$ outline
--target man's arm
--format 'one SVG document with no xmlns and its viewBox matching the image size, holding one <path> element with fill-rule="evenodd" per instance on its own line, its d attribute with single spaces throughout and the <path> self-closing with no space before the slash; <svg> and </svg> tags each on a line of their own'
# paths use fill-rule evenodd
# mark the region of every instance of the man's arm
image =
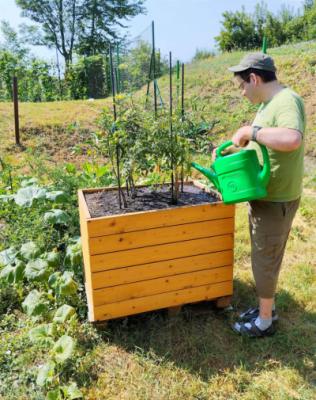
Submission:
<svg viewBox="0 0 316 400">
<path fill-rule="evenodd" d="M 295 150 L 301 145 L 302 139 L 302 135 L 300 131 L 293 129 L 278 127 L 271 128 L 262 128 L 257 132 L 256 141 L 274 150 L 284 152 L 290 152 Z M 241 128 L 233 135 L 232 140 L 235 146 L 245 147 L 251 139 L 252 133 L 252 126 L 245 126 Z"/>
</svg>

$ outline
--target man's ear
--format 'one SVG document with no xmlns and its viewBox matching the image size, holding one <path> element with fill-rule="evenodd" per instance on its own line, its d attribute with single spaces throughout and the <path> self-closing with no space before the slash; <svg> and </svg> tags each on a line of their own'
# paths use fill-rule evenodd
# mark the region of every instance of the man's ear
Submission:
<svg viewBox="0 0 316 400">
<path fill-rule="evenodd" d="M 251 72 L 250 77 L 251 82 L 255 84 L 255 86 L 257 86 L 261 84 L 262 82 L 262 81 L 261 77 L 255 74 L 256 73 L 252 73 Z"/>
</svg>

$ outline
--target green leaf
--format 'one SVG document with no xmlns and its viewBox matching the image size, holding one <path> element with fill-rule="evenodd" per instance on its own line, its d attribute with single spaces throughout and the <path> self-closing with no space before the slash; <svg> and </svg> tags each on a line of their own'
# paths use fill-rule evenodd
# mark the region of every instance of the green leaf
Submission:
<svg viewBox="0 0 316 400">
<path fill-rule="evenodd" d="M 41 257 L 45 260 L 46 260 L 49 266 L 50 267 L 54 268 L 59 266 L 60 262 L 60 256 L 58 252 L 52 251 L 53 252 L 46 253 Z"/>
<path fill-rule="evenodd" d="M 10 247 L 10 248 L 4 250 L 0 252 L 0 265 L 5 266 L 9 264 L 14 264 L 16 260 L 16 257 L 18 253 L 14 247 Z"/>
<path fill-rule="evenodd" d="M 63 400 L 64 398 L 60 389 L 58 388 L 53 390 L 52 390 L 48 392 L 46 396 L 46 400 Z"/>
<path fill-rule="evenodd" d="M 38 183 L 38 179 L 36 178 L 28 178 L 21 181 L 21 187 L 34 186 Z"/>
<path fill-rule="evenodd" d="M 15 266 L 11 265 L 8 265 L 0 271 L 0 278 L 5 280 L 9 283 L 17 283 L 23 280 L 25 266 L 23 262 L 18 260 L 17 264 Z"/>
<path fill-rule="evenodd" d="M 30 207 L 33 205 L 33 201 L 37 199 L 44 199 L 46 196 L 46 190 L 42 188 L 40 188 L 36 186 L 30 186 L 23 188 L 19 189 L 16 195 L 15 196 L 15 203 L 21 206 Z"/>
<path fill-rule="evenodd" d="M 46 195 L 46 199 L 50 201 L 52 201 L 56 203 L 64 203 L 67 201 L 67 197 L 65 193 L 62 191 L 54 191 L 50 192 L 47 192 Z"/>
<path fill-rule="evenodd" d="M 25 243 L 21 246 L 20 253 L 23 259 L 26 260 L 30 260 L 35 258 L 41 253 L 41 249 L 32 241 L 28 241 L 30 242 Z"/>
<path fill-rule="evenodd" d="M 67 271 L 65 271 L 61 277 L 60 282 L 59 290 L 61 295 L 70 295 L 76 293 L 78 288 L 78 285 L 73 278 L 73 272 Z"/>
<path fill-rule="evenodd" d="M 44 293 L 39 292 L 36 290 L 32 290 L 25 299 L 22 304 L 22 307 L 25 312 L 30 316 L 38 316 L 46 312 L 48 308 L 48 303 L 45 297 Z"/>
<path fill-rule="evenodd" d="M 101 166 L 96 169 L 96 175 L 99 179 L 100 178 L 105 175 L 109 171 L 108 166 L 104 165 L 106 166 Z"/>
<path fill-rule="evenodd" d="M 71 337 L 67 335 L 63 335 L 55 344 L 52 350 L 54 358 L 57 363 L 62 363 L 64 362 L 71 357 L 74 351 L 75 347 L 75 342 L 72 337 Z"/>
<path fill-rule="evenodd" d="M 62 275 L 59 271 L 54 273 L 49 277 L 48 282 L 49 286 L 53 288 L 56 292 L 57 294 L 62 295 L 70 295 L 76 293 L 76 292 L 78 288 L 78 284 L 74 281 L 73 276 L 73 272 L 67 271 L 65 271 Z"/>
<path fill-rule="evenodd" d="M 49 276 L 48 280 L 48 284 L 50 287 L 55 288 L 58 283 L 59 280 L 61 276 L 61 272 L 58 271 L 54 273 Z"/>
<path fill-rule="evenodd" d="M 35 343 L 40 342 L 48 343 L 52 343 L 52 338 L 50 337 L 54 334 L 53 324 L 45 324 L 43 325 L 37 326 L 29 331 L 29 337 L 31 341 Z"/>
<path fill-rule="evenodd" d="M 65 260 L 65 265 L 75 268 L 81 266 L 82 262 L 82 251 L 81 240 L 79 237 L 75 243 L 67 246 Z"/>
<path fill-rule="evenodd" d="M 37 377 L 36 383 L 40 386 L 44 386 L 52 382 L 54 377 L 55 371 L 55 367 L 56 365 L 54 361 L 48 361 L 47 363 L 39 367 L 39 371 Z"/>
<path fill-rule="evenodd" d="M 40 259 L 36 259 L 38 260 L 32 260 L 27 263 L 25 270 L 25 274 L 26 278 L 30 281 L 36 280 L 37 281 L 43 281 L 47 280 L 48 277 L 50 272 L 49 270 L 49 266 L 47 261 Z"/>
<path fill-rule="evenodd" d="M 2 201 L 6 203 L 9 202 L 9 201 L 14 199 L 14 195 L 0 195 L 0 201 Z"/>
<path fill-rule="evenodd" d="M 54 209 L 50 211 L 45 213 L 44 216 L 44 221 L 50 224 L 60 224 L 67 225 L 69 220 L 69 218 L 67 214 L 62 210 L 58 209 Z"/>
<path fill-rule="evenodd" d="M 71 163 L 67 163 L 65 169 L 66 167 L 66 170 L 68 173 L 75 174 L 77 169 L 76 170 L 76 166 L 75 165 Z"/>
<path fill-rule="evenodd" d="M 81 398 L 83 398 L 83 396 L 81 392 L 78 388 L 76 383 L 74 382 L 70 384 L 70 385 L 62 387 L 62 390 L 66 399 L 73 400 Z"/>
<path fill-rule="evenodd" d="M 63 323 L 73 316 L 75 313 L 75 309 L 72 307 L 68 305 L 65 304 L 58 308 L 54 316 L 53 321 L 59 323 Z"/>
</svg>

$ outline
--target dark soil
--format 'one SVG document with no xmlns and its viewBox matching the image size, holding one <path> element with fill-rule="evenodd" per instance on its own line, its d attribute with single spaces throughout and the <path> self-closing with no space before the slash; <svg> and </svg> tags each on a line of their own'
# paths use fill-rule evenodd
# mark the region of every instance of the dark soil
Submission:
<svg viewBox="0 0 316 400">
<path fill-rule="evenodd" d="M 181 206 L 207 203 L 219 201 L 219 198 L 216 193 L 208 193 L 205 191 L 190 184 L 185 184 L 183 192 L 180 191 L 178 202 L 176 205 L 171 204 L 171 193 L 170 186 L 166 185 L 153 188 L 154 187 L 145 187 L 137 189 L 136 197 L 127 196 L 125 189 L 124 192 L 127 204 L 126 209 L 123 205 L 120 210 L 119 205 L 118 190 L 108 190 L 89 193 L 85 193 L 85 197 L 91 217 L 97 217 L 120 214 L 125 214 L 134 212 L 161 209 L 172 208 Z"/>
</svg>

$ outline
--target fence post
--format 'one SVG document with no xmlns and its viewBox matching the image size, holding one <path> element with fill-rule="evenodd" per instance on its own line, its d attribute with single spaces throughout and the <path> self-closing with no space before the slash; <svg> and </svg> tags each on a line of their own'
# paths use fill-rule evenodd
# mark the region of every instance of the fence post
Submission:
<svg viewBox="0 0 316 400">
<path fill-rule="evenodd" d="M 152 21 L 152 45 L 153 63 L 153 75 L 154 93 L 154 104 L 155 116 L 157 116 L 157 89 L 156 84 L 157 86 L 156 79 L 156 65 L 155 42 L 155 38 L 154 21 Z"/>
<path fill-rule="evenodd" d="M 20 141 L 19 122 L 18 102 L 18 87 L 17 78 L 15 75 L 13 78 L 13 93 L 14 111 L 15 131 L 15 141 L 16 145 L 20 146 Z"/>
</svg>

